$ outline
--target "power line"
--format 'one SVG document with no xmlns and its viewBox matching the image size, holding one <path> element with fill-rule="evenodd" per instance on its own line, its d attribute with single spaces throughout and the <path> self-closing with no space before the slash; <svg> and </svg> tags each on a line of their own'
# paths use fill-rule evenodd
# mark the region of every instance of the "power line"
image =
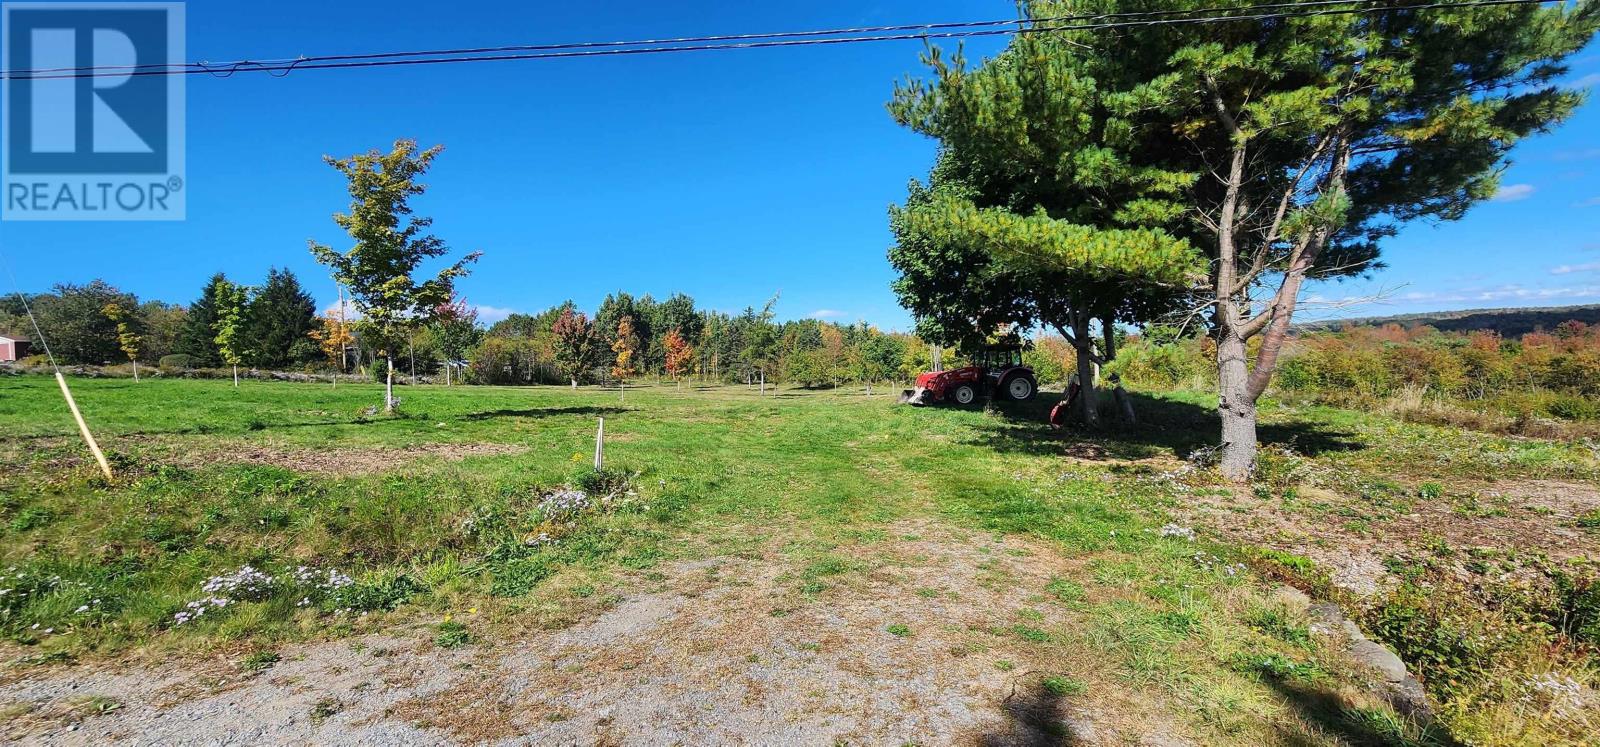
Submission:
<svg viewBox="0 0 1600 747">
<path fill-rule="evenodd" d="M 1003 35 L 1178 25 L 1196 25 L 1342 15 L 1373 15 L 1409 11 L 1457 9 L 1499 6 L 1540 5 L 1560 0 L 1473 0 L 1366 7 L 1340 7 L 1365 0 L 1313 0 L 1299 3 L 1276 3 L 1243 7 L 1054 17 L 1050 18 L 906 25 L 649 40 L 589 42 L 334 55 L 263 61 L 245 60 L 216 64 L 202 62 L 0 71 L 0 79 L 48 79 L 125 76 L 209 75 L 225 79 L 239 72 L 262 72 L 281 78 L 296 70 L 362 68 L 671 53 L 810 46 L 906 40 L 961 39 Z M 1093 18 L 1122 18 L 1098 23 L 1075 23 Z M 1295 8 L 1287 12 L 1264 12 L 1284 8 Z M 1228 15 L 1193 15 L 1219 13 Z"/>
<path fill-rule="evenodd" d="M 283 65 L 335 61 L 498 53 L 550 51 L 635 46 L 730 42 L 830 36 L 857 36 L 862 34 L 907 31 L 935 32 L 954 29 L 970 29 L 1031 23 L 1060 23 L 1098 19 L 1140 18 L 1270 10 L 1351 4 L 1360 0 L 1306 0 L 1302 2 L 1285 2 L 1229 7 L 1222 6 L 1181 10 L 1135 11 L 1111 13 L 1064 15 L 1032 19 L 1018 18 L 999 20 L 890 25 L 801 31 L 700 36 L 616 41 L 559 43 L 440 49 L 396 52 L 305 56 L 267 60 L 242 60 L 227 62 L 147 63 L 143 64 L 45 68 L 11 71 L 13 75 L 37 75 L 41 73 L 191 68 L 198 72 L 218 73 L 226 69 L 230 73 L 243 66 Z"/>
</svg>

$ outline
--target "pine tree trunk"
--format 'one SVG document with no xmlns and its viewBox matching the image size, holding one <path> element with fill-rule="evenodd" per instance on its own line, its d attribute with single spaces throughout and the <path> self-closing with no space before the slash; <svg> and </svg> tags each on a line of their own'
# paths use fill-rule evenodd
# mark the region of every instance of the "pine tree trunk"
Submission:
<svg viewBox="0 0 1600 747">
<path fill-rule="evenodd" d="M 393 383 L 394 369 L 392 355 L 386 354 L 387 371 L 386 376 L 385 401 L 385 413 L 394 413 Z"/>
<path fill-rule="evenodd" d="M 1079 314 L 1073 323 L 1073 339 L 1079 384 L 1079 413 L 1082 424 L 1093 427 L 1098 425 L 1098 407 L 1095 384 L 1095 365 L 1092 358 L 1092 342 L 1088 334 L 1089 320 L 1087 315 Z"/>
<path fill-rule="evenodd" d="M 1246 481 L 1251 473 L 1257 449 L 1256 432 L 1257 416 L 1255 403 L 1249 392 L 1249 377 L 1245 341 L 1229 330 L 1224 330 L 1222 338 L 1218 343 L 1219 411 L 1222 423 L 1222 453 L 1219 469 L 1226 478 L 1238 482 Z"/>
</svg>

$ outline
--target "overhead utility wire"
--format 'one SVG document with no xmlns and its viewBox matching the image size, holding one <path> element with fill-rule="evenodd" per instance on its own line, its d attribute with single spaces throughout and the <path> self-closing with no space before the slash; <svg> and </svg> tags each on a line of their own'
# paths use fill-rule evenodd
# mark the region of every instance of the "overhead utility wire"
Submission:
<svg viewBox="0 0 1600 747">
<path fill-rule="evenodd" d="M 1024 23 L 1059 23 L 1100 19 L 1142 18 L 1181 15 L 1198 15 L 1228 12 L 1253 12 L 1286 8 L 1303 8 L 1352 4 L 1363 0 L 1307 0 L 1303 2 L 1286 2 L 1228 7 L 1223 6 L 1178 10 L 1135 11 L 1054 16 L 1031 19 L 1017 18 L 998 20 L 874 26 L 832 29 L 612 41 L 533 44 L 391 52 L 305 56 L 264 60 L 242 60 L 227 62 L 176 62 L 24 69 L 9 72 L 15 75 L 61 72 L 118 71 L 195 68 L 195 72 L 216 72 L 229 67 L 298 64 L 316 62 L 533 51 L 548 51 L 646 45 L 668 45 L 830 36 L 840 36 L 899 31 L 932 31 L 1014 25 Z"/>
<path fill-rule="evenodd" d="M 0 79 L 44 79 L 128 76 L 207 74 L 224 79 L 240 72 L 262 72 L 280 78 L 296 70 L 337 69 L 608 56 L 807 46 L 905 40 L 967 38 L 1018 34 L 1175 25 L 1195 25 L 1340 15 L 1374 15 L 1405 11 L 1543 4 L 1560 0 L 1470 0 L 1463 2 L 1437 2 L 1358 8 L 1331 8 L 1302 12 L 1285 12 L 1118 21 L 1099 23 L 1056 25 L 1043 19 L 1013 19 L 1005 22 L 979 22 L 1020 26 L 1012 28 L 817 38 L 772 38 L 779 35 L 745 35 L 741 37 L 766 40 L 677 46 L 632 46 L 620 48 L 589 48 L 653 42 L 600 42 L 526 46 L 519 49 L 551 49 L 555 51 L 508 54 L 454 54 L 450 51 L 328 56 L 267 62 L 243 61 L 229 64 L 227 70 L 201 63 L 186 63 L 162 69 L 121 69 L 116 72 L 84 68 L 0 71 Z M 1250 10 L 1255 7 L 1304 7 L 1314 3 L 1282 3 L 1271 6 L 1248 6 L 1232 10 Z M 1349 4 L 1349 0 L 1325 0 L 1315 5 Z M 784 32 L 788 35 L 822 34 L 830 32 Z M 450 54 L 454 56 L 421 58 L 416 55 Z"/>
</svg>

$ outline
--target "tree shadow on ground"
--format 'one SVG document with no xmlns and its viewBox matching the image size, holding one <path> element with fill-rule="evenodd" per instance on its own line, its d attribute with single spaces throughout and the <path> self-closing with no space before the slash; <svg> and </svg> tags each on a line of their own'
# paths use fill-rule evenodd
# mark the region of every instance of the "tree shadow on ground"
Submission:
<svg viewBox="0 0 1600 747">
<path fill-rule="evenodd" d="M 1003 729 L 997 729 L 981 735 L 975 742 L 984 747 L 1039 747 L 1083 744 L 1065 720 L 1063 696 L 1036 683 L 1029 686 L 1020 686 L 1000 704 L 1007 717 Z"/>
<path fill-rule="evenodd" d="M 1279 728 L 1283 743 L 1289 745 L 1322 745 L 1327 741 L 1313 738 L 1315 733 L 1336 736 L 1347 744 L 1404 747 L 1455 747 L 1460 744 L 1425 718 L 1409 718 L 1384 711 L 1354 708 L 1336 693 L 1318 686 L 1274 677 L 1265 677 L 1264 681 L 1282 696 L 1301 721 L 1313 729 L 1313 733 Z"/>
<path fill-rule="evenodd" d="M 1129 392 L 1139 422 L 1132 425 L 1123 423 L 1109 410 L 1102 406 L 1101 427 L 1090 429 L 1072 422 L 1058 430 L 1048 426 L 1049 413 L 1059 398 L 1043 395 L 1025 402 L 996 403 L 992 409 L 999 417 L 975 443 L 1004 452 L 1048 456 L 1070 455 L 1088 459 L 1138 460 L 1169 454 L 1185 460 L 1197 451 L 1217 445 L 1221 421 L 1213 409 L 1193 404 Z M 1284 445 L 1303 455 L 1313 456 L 1325 453 L 1360 450 L 1365 447 L 1350 432 L 1331 429 L 1319 423 L 1303 422 L 1264 424 L 1258 428 L 1258 440 L 1264 445 Z"/>
<path fill-rule="evenodd" d="M 459 419 L 476 421 L 500 418 L 513 418 L 517 417 L 536 418 L 553 417 L 567 415 L 578 415 L 601 416 L 626 412 L 628 408 L 617 406 L 573 406 L 563 407 L 512 409 L 500 409 L 476 412 L 463 415 Z"/>
</svg>

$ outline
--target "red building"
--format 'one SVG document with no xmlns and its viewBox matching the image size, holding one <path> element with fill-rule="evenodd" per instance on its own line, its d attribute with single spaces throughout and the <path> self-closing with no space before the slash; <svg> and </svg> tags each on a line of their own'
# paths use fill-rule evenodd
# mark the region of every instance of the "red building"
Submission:
<svg viewBox="0 0 1600 747">
<path fill-rule="evenodd" d="M 30 341 L 23 338 L 0 335 L 0 362 L 13 362 L 29 354 Z"/>
</svg>

